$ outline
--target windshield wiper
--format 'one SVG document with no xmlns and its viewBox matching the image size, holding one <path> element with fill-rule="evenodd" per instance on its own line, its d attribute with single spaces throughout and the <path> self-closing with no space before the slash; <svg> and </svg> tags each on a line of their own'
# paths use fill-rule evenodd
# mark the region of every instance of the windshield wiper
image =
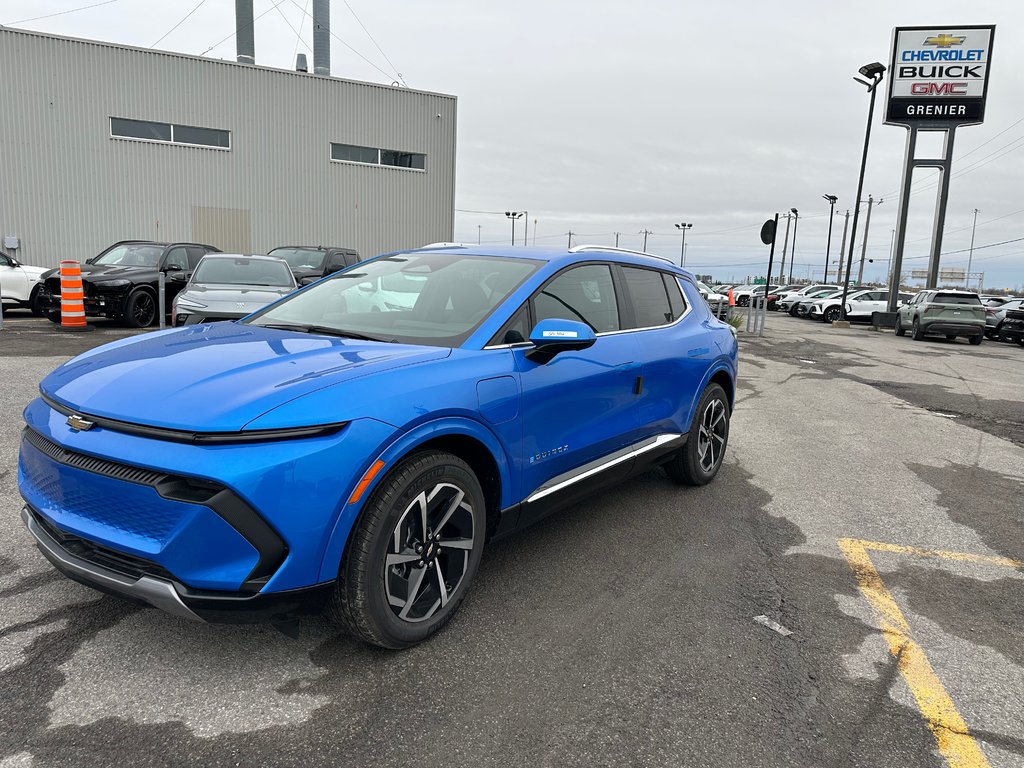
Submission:
<svg viewBox="0 0 1024 768">
<path fill-rule="evenodd" d="M 385 341 L 396 344 L 397 340 L 387 340 L 376 337 L 345 330 L 324 326 L 314 325 L 279 323 L 262 324 L 258 323 L 250 323 L 258 327 L 262 327 L 283 330 L 290 330 L 308 333 L 315 333 L 359 340 L 380 342 Z"/>
</svg>

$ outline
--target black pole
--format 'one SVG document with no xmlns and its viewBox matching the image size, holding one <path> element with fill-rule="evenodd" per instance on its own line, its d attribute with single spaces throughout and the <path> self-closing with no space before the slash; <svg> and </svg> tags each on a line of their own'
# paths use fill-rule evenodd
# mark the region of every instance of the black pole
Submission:
<svg viewBox="0 0 1024 768">
<path fill-rule="evenodd" d="M 768 297 L 773 265 L 775 246 L 777 238 L 777 234 L 779 214 L 775 213 L 774 222 L 768 266 L 767 277 L 765 285 L 765 314 L 767 313 L 768 305 Z"/>
<path fill-rule="evenodd" d="M 515 226 L 515 216 L 510 217 L 511 225 L 511 245 L 515 246 L 515 232 L 514 234 Z"/>
<path fill-rule="evenodd" d="M 852 262 L 854 253 L 860 206 L 867 160 L 877 85 L 882 81 L 879 76 L 870 87 L 870 97 L 868 115 L 857 191 L 855 198 L 855 208 L 851 232 L 848 259 L 845 272 L 847 278 L 844 283 L 840 309 L 841 311 L 840 318 L 846 321 L 846 305 L 849 283 L 849 277 L 852 267 Z"/>
<path fill-rule="evenodd" d="M 825 259 L 825 269 L 823 282 L 827 284 L 827 277 L 830 252 L 830 246 L 832 233 L 834 214 L 834 208 L 836 200 L 829 197 L 830 207 L 830 216 Z"/>
</svg>

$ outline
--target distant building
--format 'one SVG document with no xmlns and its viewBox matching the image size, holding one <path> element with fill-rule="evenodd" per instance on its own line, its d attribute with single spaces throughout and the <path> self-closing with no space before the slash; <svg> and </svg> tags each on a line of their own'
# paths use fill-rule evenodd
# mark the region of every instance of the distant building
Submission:
<svg viewBox="0 0 1024 768">
<path fill-rule="evenodd" d="M 0 245 L 29 265 L 54 266 L 60 259 L 86 259 L 117 240 L 132 238 L 204 242 L 228 252 L 264 252 L 276 246 L 300 244 L 350 246 L 364 255 L 453 239 L 456 98 L 452 96 L 179 54 L 0 28 L 0 92 L 4 93 L 0 156 Z"/>
</svg>

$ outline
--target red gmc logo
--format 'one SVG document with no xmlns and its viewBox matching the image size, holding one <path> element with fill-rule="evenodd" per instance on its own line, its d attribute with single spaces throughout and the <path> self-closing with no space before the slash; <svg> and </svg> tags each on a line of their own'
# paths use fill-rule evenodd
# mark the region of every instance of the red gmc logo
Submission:
<svg viewBox="0 0 1024 768">
<path fill-rule="evenodd" d="M 964 82 L 953 83 L 949 82 L 940 84 L 929 82 L 927 83 L 913 83 L 911 86 L 911 92 L 915 95 L 967 95 L 967 87 L 968 83 Z"/>
</svg>

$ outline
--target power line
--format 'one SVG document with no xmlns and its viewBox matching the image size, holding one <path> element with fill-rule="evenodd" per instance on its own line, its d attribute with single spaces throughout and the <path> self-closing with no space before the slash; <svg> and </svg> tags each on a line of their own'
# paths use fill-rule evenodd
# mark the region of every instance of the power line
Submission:
<svg viewBox="0 0 1024 768">
<path fill-rule="evenodd" d="M 271 7 L 257 16 L 250 22 L 237 28 L 236 30 L 205 50 L 199 55 L 203 56 L 233 37 L 242 30 L 250 26 L 254 26 L 255 22 L 262 18 L 283 3 L 286 0 L 277 0 Z"/>
<path fill-rule="evenodd" d="M 149 47 L 153 48 L 179 27 L 204 4 L 207 0 L 200 0 L 200 2 L 169 30 Z"/>
<path fill-rule="evenodd" d="M 300 31 L 295 28 L 284 13 L 278 6 L 275 6 L 282 18 L 289 27 L 296 35 L 297 40 L 296 45 L 296 54 L 299 41 L 301 42 L 306 46 L 307 50 L 312 50 L 308 44 L 307 45 L 303 39 L 302 41 Z M 295 59 L 295 55 L 293 53 L 293 60 Z M 304 16 L 302 20 L 304 22 Z"/>
<path fill-rule="evenodd" d="M 10 26 L 29 22 L 68 14 L 117 2 L 117 0 L 103 0 L 103 1 L 84 6 L 40 16 L 10 22 L 5 26 Z"/>
<path fill-rule="evenodd" d="M 304 14 L 300 19 L 299 29 L 297 34 L 295 48 L 293 52 L 292 61 L 296 60 L 298 51 L 299 43 L 304 42 L 301 37 L 302 29 L 306 18 Z M 306 4 L 303 13 L 305 14 L 310 0 L 306 0 Z"/>
<path fill-rule="evenodd" d="M 373 43 L 377 49 L 392 68 L 400 81 L 404 86 L 408 87 L 404 80 L 403 76 L 369 31 L 358 16 L 347 0 L 342 0 L 357 22 Z"/>
</svg>

